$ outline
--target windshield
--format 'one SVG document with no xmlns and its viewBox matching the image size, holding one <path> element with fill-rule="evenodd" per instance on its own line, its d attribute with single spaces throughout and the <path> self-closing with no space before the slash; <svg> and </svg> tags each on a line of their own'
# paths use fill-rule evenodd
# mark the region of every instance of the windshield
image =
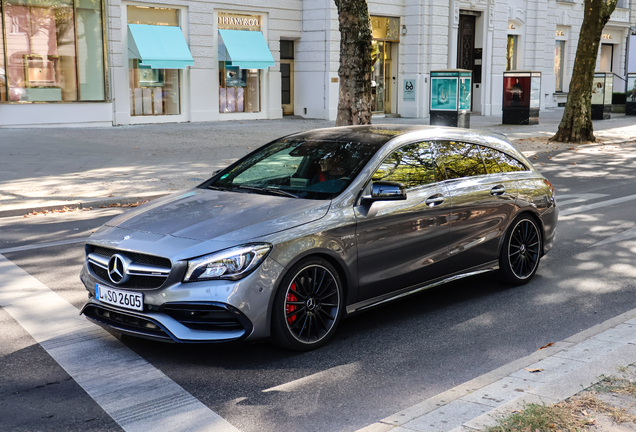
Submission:
<svg viewBox="0 0 636 432">
<path fill-rule="evenodd" d="M 285 140 L 265 146 L 243 160 L 225 170 L 215 177 L 213 181 L 206 183 L 204 187 L 242 192 L 259 193 L 310 199 L 332 199 L 345 189 L 358 174 L 376 151 L 378 146 L 372 144 L 306 140 Z"/>
</svg>

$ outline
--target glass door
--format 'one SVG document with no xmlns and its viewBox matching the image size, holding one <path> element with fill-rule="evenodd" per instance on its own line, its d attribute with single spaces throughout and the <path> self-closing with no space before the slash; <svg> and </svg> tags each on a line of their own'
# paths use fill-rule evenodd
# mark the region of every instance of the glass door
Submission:
<svg viewBox="0 0 636 432">
<path fill-rule="evenodd" d="M 373 63 L 372 70 L 372 79 L 371 83 L 372 89 L 372 112 L 383 113 L 385 109 L 385 51 L 387 42 L 374 40 L 372 43 L 372 59 Z"/>
</svg>

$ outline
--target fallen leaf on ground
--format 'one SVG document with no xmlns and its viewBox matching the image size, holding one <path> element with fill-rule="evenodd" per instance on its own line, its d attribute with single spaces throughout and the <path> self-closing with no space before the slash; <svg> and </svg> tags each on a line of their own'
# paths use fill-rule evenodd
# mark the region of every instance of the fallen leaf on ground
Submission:
<svg viewBox="0 0 636 432">
<path fill-rule="evenodd" d="M 110 195 L 107 196 L 109 197 L 114 197 L 114 194 L 110 194 Z"/>
<path fill-rule="evenodd" d="M 540 350 L 554 345 L 554 343 L 549 343 L 545 345 L 538 349 Z"/>
<path fill-rule="evenodd" d="M 576 162 L 572 162 L 571 165 L 577 165 Z"/>
<path fill-rule="evenodd" d="M 531 373 L 537 373 L 542 371 L 544 369 L 538 368 L 527 368 L 526 366 L 525 370 Z"/>
</svg>

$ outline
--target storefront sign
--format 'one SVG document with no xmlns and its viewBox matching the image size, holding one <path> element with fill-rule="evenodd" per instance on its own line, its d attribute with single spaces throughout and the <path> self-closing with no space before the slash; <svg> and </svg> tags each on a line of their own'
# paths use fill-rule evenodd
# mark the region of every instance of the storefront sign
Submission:
<svg viewBox="0 0 636 432">
<path fill-rule="evenodd" d="M 602 34 L 602 39 L 608 40 L 612 40 L 612 34 Z"/>
<path fill-rule="evenodd" d="M 404 82 L 403 97 L 403 101 L 415 101 L 415 92 L 416 84 L 415 80 L 411 79 L 405 79 Z"/>
<path fill-rule="evenodd" d="M 374 40 L 381 40 L 399 42 L 399 38 L 400 18 L 386 17 L 370 16 L 370 23 L 372 34 Z"/>
<path fill-rule="evenodd" d="M 243 15 L 236 14 L 218 13 L 218 28 L 226 30 L 242 30 L 261 31 L 261 16 Z"/>
</svg>

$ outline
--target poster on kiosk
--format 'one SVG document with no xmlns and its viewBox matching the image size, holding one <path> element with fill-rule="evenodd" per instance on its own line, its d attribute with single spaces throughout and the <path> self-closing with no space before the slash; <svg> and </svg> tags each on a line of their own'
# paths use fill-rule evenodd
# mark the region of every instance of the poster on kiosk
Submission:
<svg viewBox="0 0 636 432">
<path fill-rule="evenodd" d="M 509 72 L 504 72 L 504 89 L 502 109 L 503 113 L 502 124 L 529 125 L 539 124 L 539 116 L 541 96 L 541 73 L 533 71 L 511 71 Z"/>
<path fill-rule="evenodd" d="M 626 103 L 626 110 L 625 115 L 636 115 L 636 72 L 632 72 L 627 74 L 627 80 Z"/>
<path fill-rule="evenodd" d="M 595 72 L 594 75 L 592 87 L 591 104 L 591 116 L 593 120 L 602 120 L 611 118 L 611 113 L 613 90 L 613 72 Z"/>
<path fill-rule="evenodd" d="M 430 124 L 434 125 L 470 128 L 470 113 L 472 98 L 472 73 L 470 70 L 458 69 L 447 69 L 445 70 L 431 71 L 431 87 L 430 92 L 431 96 L 430 105 Z"/>
</svg>

